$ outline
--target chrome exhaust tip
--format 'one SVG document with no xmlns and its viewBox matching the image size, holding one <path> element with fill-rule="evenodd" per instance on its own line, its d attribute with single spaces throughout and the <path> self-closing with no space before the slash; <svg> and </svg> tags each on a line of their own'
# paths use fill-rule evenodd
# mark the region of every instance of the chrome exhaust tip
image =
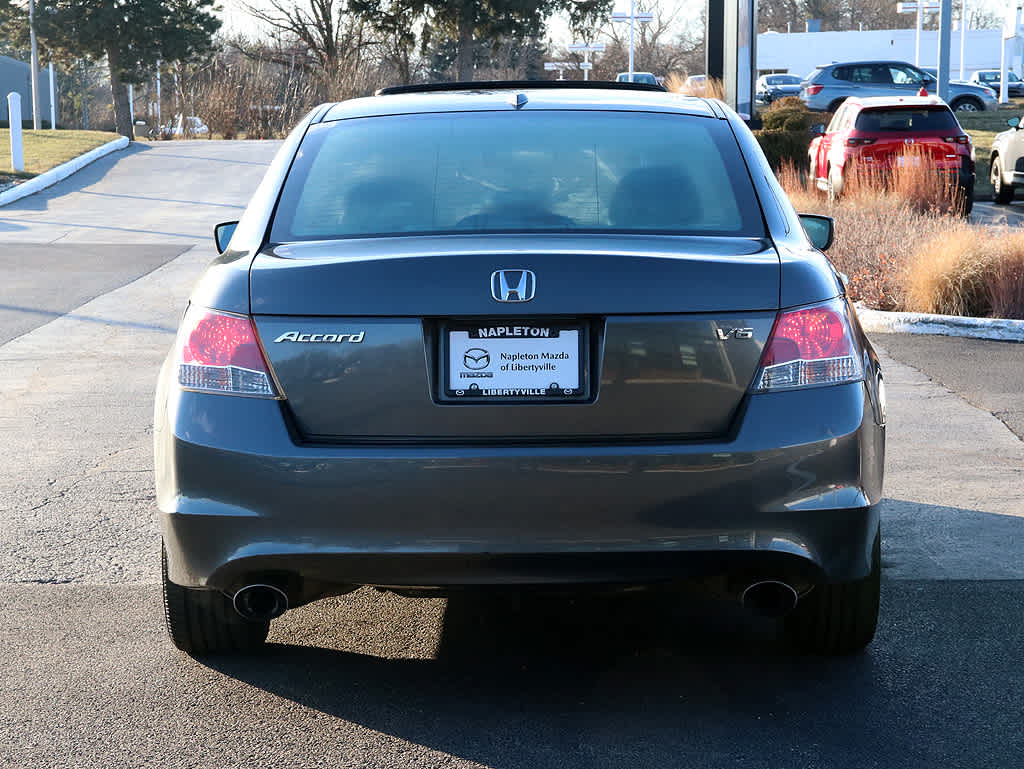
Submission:
<svg viewBox="0 0 1024 769">
<path fill-rule="evenodd" d="M 787 614 L 795 608 L 799 599 L 799 595 L 796 589 L 787 583 L 775 580 L 762 580 L 749 585 L 741 592 L 740 601 L 743 607 L 767 618 L 779 618 Z"/>
<path fill-rule="evenodd" d="M 268 621 L 282 615 L 288 608 L 288 598 L 286 593 L 276 586 L 264 584 L 254 584 L 243 587 L 234 594 L 233 605 L 236 612 L 243 618 L 250 621 Z"/>
</svg>

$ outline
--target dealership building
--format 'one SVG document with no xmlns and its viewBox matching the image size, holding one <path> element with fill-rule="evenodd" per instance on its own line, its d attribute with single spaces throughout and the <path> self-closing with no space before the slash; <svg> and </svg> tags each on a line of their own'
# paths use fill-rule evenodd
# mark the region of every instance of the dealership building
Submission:
<svg viewBox="0 0 1024 769">
<path fill-rule="evenodd" d="M 791 33 L 771 31 L 757 35 L 757 66 L 759 73 L 786 72 L 802 76 L 810 74 L 818 65 L 846 61 L 873 60 L 896 60 L 915 63 L 915 29 L 826 32 L 809 32 Z M 966 30 L 964 43 L 963 76 L 966 80 L 975 70 L 1000 68 L 1001 29 Z M 938 30 L 921 31 L 919 66 L 937 68 L 938 52 Z M 955 29 L 951 35 L 950 74 L 952 79 L 960 79 L 961 33 Z M 1007 67 L 1021 75 L 1021 42 L 1019 38 L 1008 43 Z"/>
<path fill-rule="evenodd" d="M 21 97 L 21 107 L 23 120 L 32 120 L 31 79 L 31 68 L 29 64 L 10 57 L 0 55 L 0 120 L 5 121 L 9 120 L 7 96 L 10 92 L 18 92 Z M 39 71 L 38 84 L 38 91 L 40 121 L 50 121 L 50 90 L 48 69 Z"/>
</svg>

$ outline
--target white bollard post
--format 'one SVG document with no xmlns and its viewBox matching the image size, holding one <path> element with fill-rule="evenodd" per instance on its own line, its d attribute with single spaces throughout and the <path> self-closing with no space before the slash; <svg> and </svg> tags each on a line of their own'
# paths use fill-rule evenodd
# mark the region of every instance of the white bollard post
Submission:
<svg viewBox="0 0 1024 769">
<path fill-rule="evenodd" d="M 24 172 L 22 137 L 22 125 L 21 96 L 16 92 L 10 92 L 7 98 L 10 129 L 10 146 L 12 162 L 12 171 L 17 172 Z"/>
</svg>

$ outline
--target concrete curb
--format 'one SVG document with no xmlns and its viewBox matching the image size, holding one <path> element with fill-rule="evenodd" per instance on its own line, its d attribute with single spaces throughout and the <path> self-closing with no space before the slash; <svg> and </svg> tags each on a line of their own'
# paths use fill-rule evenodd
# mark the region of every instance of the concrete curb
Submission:
<svg viewBox="0 0 1024 769">
<path fill-rule="evenodd" d="M 128 146 L 129 142 L 128 138 L 122 136 L 55 167 L 0 193 L 0 207 L 22 198 L 36 193 L 66 178 L 92 162 L 111 153 L 122 149 Z"/>
<path fill-rule="evenodd" d="M 861 325 L 866 332 L 893 333 L 929 334 L 993 340 L 1024 342 L 1024 320 L 981 318 L 905 312 L 888 312 L 873 310 L 857 305 L 856 310 Z"/>
</svg>

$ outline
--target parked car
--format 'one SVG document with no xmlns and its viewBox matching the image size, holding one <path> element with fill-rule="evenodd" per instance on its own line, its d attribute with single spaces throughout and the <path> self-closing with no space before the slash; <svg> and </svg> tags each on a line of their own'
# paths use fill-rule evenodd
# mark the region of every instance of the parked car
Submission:
<svg viewBox="0 0 1024 769">
<path fill-rule="evenodd" d="M 935 86 L 935 78 L 909 63 L 896 61 L 864 61 L 820 65 L 804 81 L 800 96 L 811 110 L 835 112 L 847 97 L 902 96 L 916 95 L 922 87 L 932 91 Z M 991 89 L 970 84 L 950 83 L 949 105 L 955 111 L 978 111 L 998 108 L 998 103 Z"/>
<path fill-rule="evenodd" d="M 938 71 L 936 67 L 920 67 L 921 71 L 927 74 L 932 79 L 937 81 L 938 77 Z M 953 78 L 951 78 L 949 83 L 962 84 L 971 84 L 970 81 Z M 936 87 L 934 84 L 931 87 L 934 91 Z M 986 86 L 981 86 L 989 91 Z M 992 96 L 995 96 L 994 91 Z"/>
<path fill-rule="evenodd" d="M 1024 186 L 1024 131 L 1021 117 L 1015 117 L 1008 120 L 1009 129 L 996 135 L 990 155 L 990 180 L 993 188 L 995 201 L 1001 204 L 1011 203 L 1017 186 Z"/>
<path fill-rule="evenodd" d="M 817 134 L 809 146 L 810 175 L 818 187 L 833 197 L 841 195 L 847 170 L 853 164 L 866 173 L 886 172 L 908 161 L 906 150 L 910 147 L 921 149 L 934 168 L 943 173 L 954 174 L 964 196 L 964 214 L 969 214 L 973 206 L 975 178 L 975 163 L 972 143 L 948 105 L 937 97 L 908 97 L 888 97 L 847 98 L 835 113 L 829 125 L 815 127 Z M 919 162 L 917 157 L 909 157 L 909 162 Z"/>
<path fill-rule="evenodd" d="M 616 82 L 627 82 L 644 83 L 652 85 L 659 85 L 659 80 L 653 73 L 647 72 L 633 72 L 631 81 L 629 72 L 617 73 Z"/>
<path fill-rule="evenodd" d="M 167 136 L 183 137 L 188 136 L 204 136 L 209 134 L 209 128 L 198 116 L 185 116 L 179 113 L 163 127 L 163 133 Z"/>
<path fill-rule="evenodd" d="M 367 584 L 417 597 L 467 589 L 670 588 L 694 576 L 778 624 L 797 649 L 832 654 L 856 652 L 873 638 L 878 616 L 885 403 L 880 366 L 836 272 L 822 253 L 833 239 L 831 218 L 795 214 L 755 138 L 737 114 L 717 100 L 683 97 L 646 84 L 554 81 L 400 86 L 370 97 L 316 107 L 287 137 L 240 220 L 215 228 L 219 256 L 199 281 L 159 378 L 154 415 L 156 486 L 162 532 L 165 617 L 173 644 L 194 655 L 251 650 L 263 645 L 271 621 L 287 609 Z"/>
<path fill-rule="evenodd" d="M 798 76 L 789 74 L 772 74 L 760 76 L 756 83 L 756 100 L 763 104 L 769 104 L 776 100 L 789 96 L 799 96 L 801 89 L 802 78 Z"/>
<path fill-rule="evenodd" d="M 1000 70 L 978 70 L 972 74 L 969 82 L 978 85 L 990 88 L 998 95 L 1001 87 Z M 1024 96 L 1024 81 L 1012 71 L 1007 71 L 1007 89 L 1009 97 L 1020 97 Z"/>
</svg>

